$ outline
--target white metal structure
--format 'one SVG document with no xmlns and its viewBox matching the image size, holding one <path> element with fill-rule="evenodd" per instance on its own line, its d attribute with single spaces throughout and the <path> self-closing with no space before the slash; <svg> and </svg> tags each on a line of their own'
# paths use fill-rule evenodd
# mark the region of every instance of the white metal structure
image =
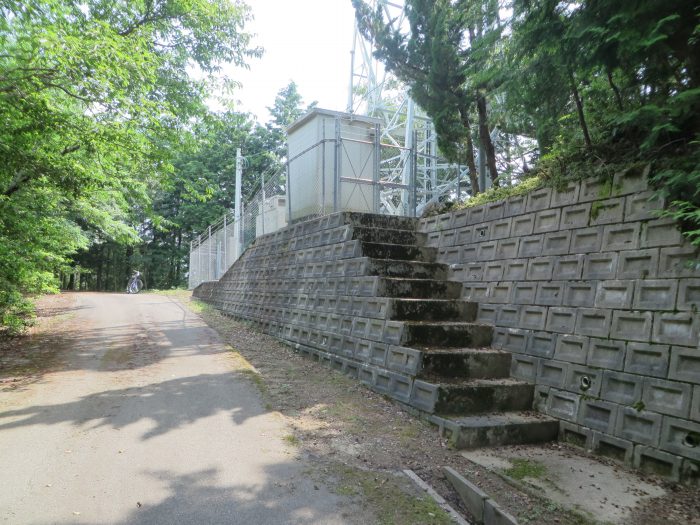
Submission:
<svg viewBox="0 0 700 525">
<path fill-rule="evenodd" d="M 428 203 L 446 195 L 453 199 L 461 199 L 465 190 L 469 192 L 467 168 L 447 164 L 439 158 L 435 131 L 431 121 L 409 95 L 407 87 L 398 82 L 373 56 L 372 44 L 360 34 L 356 21 L 351 53 L 351 69 L 347 109 L 349 113 L 363 114 L 381 119 L 381 144 L 396 147 L 396 155 L 381 159 L 382 179 L 407 185 L 413 168 L 410 163 L 416 162 L 417 210 L 419 214 Z M 402 4 L 385 0 L 372 0 L 370 4 L 374 10 L 379 5 L 394 28 L 405 29 L 406 19 Z M 407 198 L 391 199 L 391 193 L 383 193 L 382 202 L 388 213 L 408 215 L 408 211 L 394 206 L 395 200 L 406 204 Z M 410 156 L 415 147 L 416 154 Z"/>
</svg>

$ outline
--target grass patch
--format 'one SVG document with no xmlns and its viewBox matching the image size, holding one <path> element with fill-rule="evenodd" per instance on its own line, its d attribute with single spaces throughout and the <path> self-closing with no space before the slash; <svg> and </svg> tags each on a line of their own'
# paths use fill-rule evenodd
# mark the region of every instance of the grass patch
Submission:
<svg viewBox="0 0 700 525">
<path fill-rule="evenodd" d="M 453 523 L 451 517 L 432 500 L 428 495 L 416 496 L 410 493 L 414 490 L 410 480 L 385 472 L 375 472 L 356 469 L 345 466 L 339 466 L 334 473 L 339 479 L 338 485 L 334 490 L 337 494 L 347 496 L 362 496 L 373 511 L 379 525 L 447 525 Z"/>
<path fill-rule="evenodd" d="M 301 442 L 297 437 L 292 434 L 288 434 L 283 437 L 283 440 L 288 444 L 295 447 L 300 446 Z"/>
<path fill-rule="evenodd" d="M 468 208 L 502 200 L 512 196 L 524 195 L 545 185 L 544 181 L 541 177 L 535 176 L 524 180 L 515 185 L 511 186 L 492 187 L 485 191 L 480 193 L 464 202 L 457 205 L 456 209 Z"/>
<path fill-rule="evenodd" d="M 513 464 L 511 468 L 504 470 L 504 474 L 505 474 L 514 479 L 521 480 L 525 478 L 538 479 L 542 478 L 546 475 L 547 469 L 542 463 L 536 461 L 519 458 L 515 458 L 508 460 Z"/>
</svg>

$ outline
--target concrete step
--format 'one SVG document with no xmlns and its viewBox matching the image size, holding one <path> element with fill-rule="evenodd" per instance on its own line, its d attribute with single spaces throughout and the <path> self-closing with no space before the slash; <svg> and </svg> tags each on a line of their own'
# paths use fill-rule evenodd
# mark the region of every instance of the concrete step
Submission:
<svg viewBox="0 0 700 525">
<path fill-rule="evenodd" d="M 434 262 L 437 252 L 437 248 L 398 244 L 376 243 L 361 241 L 362 251 L 362 256 L 378 259 L 391 259 L 409 261 Z"/>
<path fill-rule="evenodd" d="M 429 413 L 452 415 L 472 415 L 490 412 L 499 412 L 529 410 L 533 407 L 534 385 L 510 378 L 496 379 L 477 379 L 469 380 L 444 378 L 440 382 L 415 379 L 409 404 L 419 409 Z"/>
<path fill-rule="evenodd" d="M 406 298 L 454 299 L 458 299 L 462 291 L 462 286 L 460 282 L 423 279 L 387 278 L 380 278 L 377 291 L 377 295 L 383 297 Z"/>
<path fill-rule="evenodd" d="M 368 275 L 373 275 L 391 277 L 398 277 L 420 279 L 427 279 L 446 280 L 448 273 L 448 266 L 444 264 L 438 263 L 412 261 L 388 259 L 378 259 L 368 258 L 369 262 L 368 269 Z"/>
<path fill-rule="evenodd" d="M 352 239 L 375 243 L 383 243 L 405 245 L 423 245 L 427 238 L 426 234 L 408 230 L 400 230 L 379 228 L 363 227 L 353 227 Z"/>
<path fill-rule="evenodd" d="M 406 321 L 404 325 L 402 341 L 403 346 L 416 348 L 420 350 L 443 348 L 474 348 L 487 347 L 491 344 L 493 332 L 493 326 L 466 322 L 432 322 Z"/>
<path fill-rule="evenodd" d="M 479 304 L 471 302 L 455 299 L 419 299 L 403 298 L 392 300 L 387 316 L 388 319 L 399 320 L 432 321 L 464 321 L 471 322 L 475 321 Z"/>
<path fill-rule="evenodd" d="M 510 377 L 511 353 L 488 348 L 481 349 L 465 348 L 445 349 L 431 350 L 422 352 L 422 368 L 418 375 L 419 378 L 429 381 L 434 378 L 498 379 Z"/>
<path fill-rule="evenodd" d="M 345 215 L 345 223 L 353 226 L 360 227 L 383 228 L 387 229 L 416 231 L 418 222 L 416 218 L 394 216 L 354 212 L 347 212 Z"/>
<path fill-rule="evenodd" d="M 455 448 L 462 449 L 478 448 L 488 446 L 498 446 L 539 443 L 556 440 L 559 432 L 559 421 L 545 415 L 528 411 L 470 416 L 430 416 L 429 420 L 441 428 Z"/>
</svg>

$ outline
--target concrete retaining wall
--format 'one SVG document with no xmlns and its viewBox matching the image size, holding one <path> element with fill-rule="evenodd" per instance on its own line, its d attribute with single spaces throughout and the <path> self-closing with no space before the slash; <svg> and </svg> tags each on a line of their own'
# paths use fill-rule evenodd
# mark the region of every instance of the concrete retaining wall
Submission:
<svg viewBox="0 0 700 525">
<path fill-rule="evenodd" d="M 450 279 L 463 282 L 463 298 L 479 303 L 478 320 L 497 326 L 493 346 L 513 352 L 512 375 L 537 383 L 536 403 L 539 409 L 562 420 L 563 437 L 625 460 L 675 476 L 683 469 L 695 471 L 700 458 L 700 272 L 687 264 L 700 256 L 682 237 L 673 220 L 659 219 L 656 211 L 664 207 L 649 190 L 643 173 L 629 172 L 604 183 L 596 179 L 570 184 L 563 190 L 542 189 L 503 201 L 423 219 L 418 230 L 428 234 L 427 245 L 439 248 L 437 261 L 451 265 Z"/>
</svg>

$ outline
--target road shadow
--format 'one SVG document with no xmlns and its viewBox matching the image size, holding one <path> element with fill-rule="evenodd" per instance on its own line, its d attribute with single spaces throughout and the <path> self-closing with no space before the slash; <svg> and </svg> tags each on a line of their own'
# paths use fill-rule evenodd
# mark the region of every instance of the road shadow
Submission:
<svg viewBox="0 0 700 525">
<path fill-rule="evenodd" d="M 19 409 L 0 412 L 0 431 L 19 427 L 34 426 L 38 427 L 66 423 L 88 430 L 104 427 L 121 429 L 144 420 L 150 422 L 151 428 L 141 436 L 141 440 L 147 440 L 221 412 L 227 413 L 235 424 L 241 424 L 249 418 L 259 416 L 265 412 L 247 381 L 241 381 L 241 374 L 227 372 L 219 374 L 204 374 L 180 378 L 142 386 L 111 390 L 87 395 L 75 401 L 61 404 L 37 405 Z"/>
</svg>

